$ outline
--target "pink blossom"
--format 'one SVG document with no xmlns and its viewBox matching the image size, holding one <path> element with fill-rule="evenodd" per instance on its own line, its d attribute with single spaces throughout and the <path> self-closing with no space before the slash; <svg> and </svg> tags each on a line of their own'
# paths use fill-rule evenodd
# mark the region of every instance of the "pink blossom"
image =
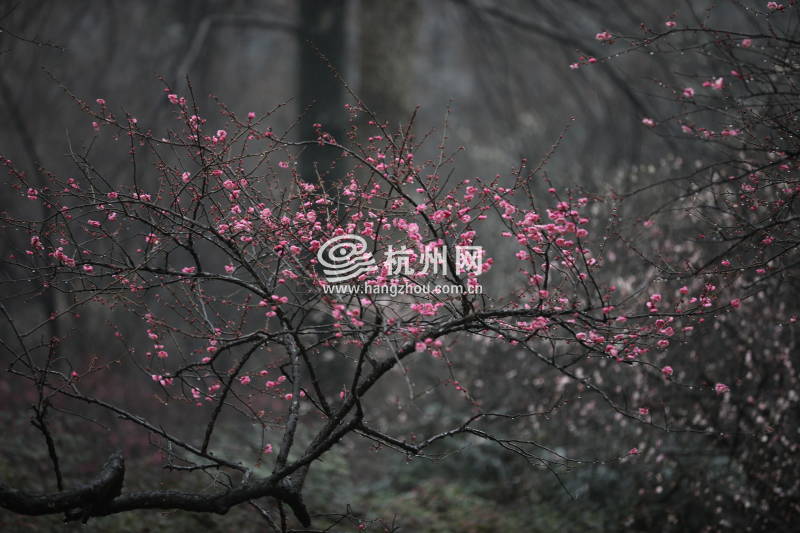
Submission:
<svg viewBox="0 0 800 533">
<path fill-rule="evenodd" d="M 746 38 L 745 38 L 740 43 L 743 48 L 748 48 L 752 46 L 752 39 Z"/>
<path fill-rule="evenodd" d="M 604 31 L 596 34 L 595 38 L 599 41 L 607 42 L 613 40 L 613 35 L 606 31 Z"/>
<path fill-rule="evenodd" d="M 695 90 L 691 87 L 687 87 L 683 89 L 682 93 L 683 97 L 688 98 L 693 98 L 695 94 Z"/>
<path fill-rule="evenodd" d="M 264 449 L 264 454 L 272 454 L 273 452 L 273 448 L 272 444 L 267 444 Z"/>
<path fill-rule="evenodd" d="M 725 384 L 721 383 L 717 383 L 714 388 L 715 392 L 718 394 L 723 394 L 730 391 L 729 387 Z"/>
<path fill-rule="evenodd" d="M 248 120 L 253 120 L 257 117 L 256 116 L 255 112 L 251 112 L 253 111 L 249 112 L 248 111 L 247 118 L 248 116 Z"/>
<path fill-rule="evenodd" d="M 194 274 L 196 270 L 196 267 L 183 267 L 180 271 L 184 274 Z"/>
<path fill-rule="evenodd" d="M 631 448 L 628 452 L 628 455 L 638 455 L 640 452 L 638 448 L 634 447 L 635 448 Z"/>
<path fill-rule="evenodd" d="M 434 303 L 426 302 L 424 303 L 419 303 L 411 304 L 411 309 L 417 312 L 423 316 L 433 316 L 437 313 L 438 309 L 445 304 L 441 302 Z"/>
<path fill-rule="evenodd" d="M 447 210 L 436 210 L 431 217 L 432 220 L 439 223 L 443 222 L 451 216 L 451 212 Z"/>
<path fill-rule="evenodd" d="M 224 266 L 226 273 L 232 273 L 236 270 L 235 269 L 234 265 L 230 264 L 228 264 Z"/>
<path fill-rule="evenodd" d="M 786 8 L 785 7 L 784 5 L 774 1 L 771 1 L 767 3 L 767 8 L 771 11 L 781 11 Z"/>
<path fill-rule="evenodd" d="M 668 378 L 672 376 L 674 372 L 673 368 L 670 366 L 664 366 L 661 370 L 662 374 L 666 377 Z"/>
<path fill-rule="evenodd" d="M 708 81 L 703 82 L 703 87 L 709 87 L 715 90 L 722 90 L 724 86 L 724 77 L 718 77 L 718 78 Z"/>
<path fill-rule="evenodd" d="M 250 383 L 251 382 L 251 378 L 250 377 L 245 375 L 240 377 L 239 380 L 242 385 L 246 385 Z"/>
<path fill-rule="evenodd" d="M 168 94 L 167 97 L 170 103 L 177 105 L 179 102 L 178 96 L 175 94 Z"/>
<path fill-rule="evenodd" d="M 673 28 L 677 26 L 677 22 L 673 20 L 669 20 L 665 22 L 665 26 L 669 28 Z"/>
<path fill-rule="evenodd" d="M 730 305 L 734 308 L 739 308 L 741 305 L 741 300 L 738 298 L 731 300 Z"/>
<path fill-rule="evenodd" d="M 653 119 L 648 117 L 646 117 L 641 120 L 642 124 L 649 127 L 654 127 L 655 125 L 655 123 Z"/>
<path fill-rule="evenodd" d="M 639 410 L 638 409 L 640 415 L 645 416 L 649 414 L 649 408 L 645 407 L 640 407 Z"/>
</svg>

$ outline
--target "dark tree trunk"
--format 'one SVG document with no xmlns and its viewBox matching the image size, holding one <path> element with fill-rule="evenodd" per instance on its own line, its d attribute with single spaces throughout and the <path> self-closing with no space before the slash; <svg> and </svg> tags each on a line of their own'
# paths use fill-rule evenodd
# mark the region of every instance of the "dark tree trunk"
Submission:
<svg viewBox="0 0 800 533">
<path fill-rule="evenodd" d="M 313 123 L 321 123 L 325 131 L 341 143 L 345 134 L 346 115 L 344 109 L 344 86 L 330 67 L 341 73 L 344 66 L 345 46 L 344 30 L 346 1 L 342 0 L 300 0 L 299 5 L 299 29 L 298 33 L 300 50 L 299 67 L 299 103 L 302 110 L 309 106 L 313 106 L 306 114 L 301 124 L 303 136 L 307 135 Z M 310 182 L 319 182 L 328 190 L 343 175 L 342 169 L 337 165 L 338 153 L 332 148 L 308 147 L 299 159 L 299 170 L 303 179 Z"/>
</svg>

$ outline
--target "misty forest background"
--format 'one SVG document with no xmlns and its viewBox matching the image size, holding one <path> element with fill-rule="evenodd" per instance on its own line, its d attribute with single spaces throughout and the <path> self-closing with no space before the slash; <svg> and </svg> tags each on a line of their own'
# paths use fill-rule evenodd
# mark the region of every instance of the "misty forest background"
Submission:
<svg viewBox="0 0 800 533">
<path fill-rule="evenodd" d="M 623 190 L 680 173 L 703 158 L 702 148 L 641 127 L 642 116 L 656 116 L 670 104 L 658 96 L 658 81 L 671 81 L 676 74 L 664 57 L 630 53 L 598 68 L 570 70 L 578 55 L 603 55 L 594 33 L 612 28 L 636 31 L 641 21 L 657 27 L 677 10 L 686 21 L 702 16 L 705 3 L 657 0 L 580 0 L 303 1 L 199 0 L 188 2 L 0 1 L 0 142 L 3 153 L 33 175 L 40 166 L 65 177 L 76 171 L 68 151 L 88 144 L 95 135 L 90 122 L 59 85 L 89 102 L 104 97 L 115 110 L 128 112 L 156 132 L 174 126 L 174 113 L 163 92 L 165 84 L 179 94 L 188 94 L 187 79 L 212 131 L 218 117 L 212 95 L 238 113 L 265 112 L 281 104 L 268 123 L 277 132 L 293 127 L 298 137 L 311 135 L 312 123 L 321 122 L 336 137 L 347 125 L 343 106 L 353 100 L 318 52 L 323 54 L 345 82 L 380 117 L 394 126 L 405 124 L 418 105 L 415 130 L 440 138 L 446 117 L 448 146 L 463 146 L 453 172 L 459 177 L 505 174 L 523 158 L 539 162 L 569 125 L 569 131 L 546 167 L 550 180 L 598 193 Z M 537 439 L 580 459 L 620 455 L 635 445 L 657 444 L 658 453 L 611 464 L 588 462 L 556 477 L 488 445 L 464 441 L 437 460 L 415 459 L 351 438 L 314 467 L 304 495 L 310 509 L 334 515 L 351 509 L 366 520 L 403 526 L 402 531 L 473 532 L 505 531 L 724 530 L 743 517 L 768 512 L 771 490 L 749 476 L 761 461 L 758 442 L 659 432 L 627 424 L 589 400 L 574 399 L 574 406 L 536 422 Z M 76 480 L 93 471 L 114 447 L 123 447 L 129 460 L 127 485 L 172 487 L 173 474 L 159 468 L 161 456 L 144 435 L 110 419 L 105 428 L 66 417 L 56 426 L 67 478 Z M 25 414 L 26 399 L 15 392 L 12 383 L 0 380 L 1 478 L 42 491 L 49 477 L 46 447 Z M 562 400 L 563 386 L 553 372 L 519 374 L 512 350 L 486 345 L 464 355 L 484 377 L 477 386 L 496 393 L 497 405 L 508 395 L 530 396 L 532 406 L 548 406 Z M 209 531 L 258 530 L 257 515 L 244 505 L 224 516 L 138 511 L 61 528 L 94 531 Z M 414 423 L 421 434 L 454 416 L 456 399 L 444 397 L 435 410 L 422 412 L 385 400 L 384 423 Z M 716 331 L 685 346 L 687 356 L 733 364 L 735 331 Z M 113 393 L 153 416 L 180 416 L 161 409 L 135 365 L 116 370 L 130 373 L 129 385 Z M 676 389 L 663 401 L 712 421 L 719 416 L 719 401 Z M 0 529 L 7 531 L 51 531 L 59 518 L 27 518 L 0 511 Z M 127 183 L 130 161 L 99 146 L 91 155 L 116 183 Z M 494 251 L 496 266 L 482 283 L 488 295 L 514 267 L 512 251 L 505 261 L 502 247 Z M 715 10 L 715 21 L 731 27 L 743 20 L 742 8 L 732 1 Z M 107 349 L 94 344 L 85 322 L 72 351 L 89 354 Z M 224 436 L 233 447 L 249 441 L 248 426 L 228 425 Z M 643 270 L 641 263 L 621 262 L 615 267 L 622 283 Z M 630 221 L 645 214 L 655 193 L 627 206 Z M 735 344 L 757 353 L 770 339 L 746 335 Z M 301 159 L 300 174 L 309 175 L 323 154 L 310 152 Z M 98 333 L 106 329 L 111 318 L 97 311 L 91 322 Z M 14 247 L 13 236 L 3 235 L 3 252 Z M 0 210 L 18 200 L 3 192 Z M 703 73 L 702 57 L 687 68 Z M 58 297 L 37 305 L 62 307 Z M 608 242 L 612 264 L 617 243 Z M 119 324 L 133 331 L 142 324 Z"/>
</svg>

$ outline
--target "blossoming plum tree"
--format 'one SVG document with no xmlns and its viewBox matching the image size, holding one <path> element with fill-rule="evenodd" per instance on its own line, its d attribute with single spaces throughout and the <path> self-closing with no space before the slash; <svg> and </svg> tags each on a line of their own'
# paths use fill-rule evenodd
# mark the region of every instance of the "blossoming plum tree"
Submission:
<svg viewBox="0 0 800 533">
<path fill-rule="evenodd" d="M 783 528 L 797 518 L 791 499 L 797 492 L 796 439 L 790 435 L 797 427 L 797 347 L 793 335 L 799 311 L 796 300 L 799 234 L 797 197 L 800 190 L 798 179 L 797 57 L 796 2 L 739 4 L 738 24 L 720 24 L 714 8 L 694 17 L 671 16 L 660 27 L 643 24 L 638 35 L 604 32 L 595 38 L 611 48 L 592 68 L 637 52 L 669 62 L 670 78 L 652 80 L 665 104 L 653 103 L 653 116 L 642 118 L 642 123 L 674 144 L 677 157 L 668 163 L 674 171 L 667 179 L 648 182 L 624 194 L 621 203 L 643 202 L 654 207 L 643 216 L 645 231 L 628 233 L 627 246 L 646 257 L 652 274 L 669 280 L 685 280 L 688 287 L 704 285 L 708 291 L 728 291 L 731 309 L 741 309 L 701 325 L 689 348 L 691 365 L 685 365 L 674 375 L 683 380 L 702 379 L 712 383 L 712 372 L 728 377 L 714 387 L 721 395 L 733 390 L 722 412 L 718 407 L 693 401 L 691 408 L 711 419 L 736 421 L 712 446 L 728 457 L 732 465 L 722 476 L 696 479 L 695 490 L 714 496 L 713 513 L 724 510 L 730 523 L 747 524 L 755 530 Z M 650 245 L 641 237 L 648 234 L 659 241 Z M 586 60 L 578 68 L 590 66 Z"/>
<path fill-rule="evenodd" d="M 573 69 L 598 68 L 623 52 L 689 50 L 712 58 L 715 68 L 683 86 L 659 83 L 673 101 L 665 118 L 643 117 L 643 125 L 659 132 L 671 126 L 723 158 L 680 178 L 606 196 L 551 182 L 543 165 L 522 160 L 515 169 L 491 178 L 455 178 L 452 166 L 457 151 L 415 133 L 413 116 L 404 129 L 392 130 L 360 102 L 345 108 L 352 124 L 345 138 L 333 138 L 321 123 L 304 139 L 269 129 L 270 115 L 238 114 L 220 104 L 222 126 L 211 128 L 191 96 L 164 92 L 175 113 L 175 130 L 155 132 L 102 99 L 90 103 L 70 95 L 84 110 L 98 136 L 113 140 L 128 162 L 124 184 L 93 164 L 89 150 L 70 152 L 76 171 L 72 178 L 47 173 L 44 186 L 3 157 L 18 208 L 2 214 L 2 229 L 19 245 L 3 255 L 9 272 L 2 307 L 7 379 L 34 407 L 34 422 L 47 444 L 57 491 L 36 494 L 0 483 L 0 507 L 30 515 L 63 513 L 67 520 L 83 520 L 142 508 L 221 513 L 241 504 L 254 505 L 274 530 L 286 530 L 285 505 L 305 527 L 313 521 L 301 495 L 310 469 L 344 439 L 359 437 L 412 457 L 434 454 L 458 439 L 486 441 L 556 476 L 584 464 L 625 462 L 650 451 L 639 442 L 586 459 L 569 457 L 533 436 L 530 423 L 570 407 L 571 397 L 561 394 L 543 408 L 530 409 L 524 393 L 511 390 L 500 406 L 475 384 L 486 375 L 464 355 L 476 346 L 494 346 L 498 357 L 513 352 L 527 372 L 545 368 L 625 422 L 667 432 L 766 434 L 761 422 L 723 429 L 727 421 L 656 409 L 658 395 L 676 389 L 717 407 L 756 385 L 748 380 L 728 381 L 732 373 L 718 362 L 688 361 L 675 351 L 707 342 L 695 333 L 734 323 L 751 300 L 768 298 L 791 278 L 798 247 L 796 90 L 794 76 L 799 42 L 781 32 L 769 17 L 770 31 L 728 32 L 668 20 L 664 30 L 643 29 L 643 36 L 626 37 L 604 30 L 596 38 L 623 51 L 574 63 Z M 165 467 L 188 476 L 209 475 L 215 490 L 125 489 L 124 452 L 113 453 L 97 476 L 78 488 L 65 489 L 49 418 L 75 414 L 92 418 L 116 417 L 147 435 Z M 365 237 L 375 258 L 405 246 L 417 265 L 431 248 L 443 251 L 446 272 L 393 276 L 385 264 L 351 282 L 374 287 L 447 283 L 462 291 L 383 296 L 331 291 L 316 254 L 328 239 L 348 234 Z M 405 388 L 414 403 L 436 402 L 428 388 L 443 389 L 457 405 L 462 419 L 421 436 L 377 421 L 385 398 Z M 299 152 L 318 145 L 338 155 L 336 164 L 311 178 L 295 170 Z M 456 269 L 455 246 L 484 247 L 483 271 L 462 273 Z M 612 248 L 641 263 L 635 284 L 623 283 L 607 255 Z M 659 185 L 670 192 L 647 216 L 626 215 L 629 205 Z M 86 352 L 79 351 L 87 317 L 102 317 L 107 327 Z M 514 264 L 497 291 L 471 292 L 500 265 Z M 43 317 L 22 304 L 60 294 L 62 306 Z M 796 398 L 774 407 L 773 425 L 786 418 Z M 222 437 L 228 432 L 240 433 L 243 423 L 249 430 L 235 445 Z M 280 520 L 258 500 L 276 501 Z M 776 17 L 792 10 L 769 8 Z"/>
</svg>

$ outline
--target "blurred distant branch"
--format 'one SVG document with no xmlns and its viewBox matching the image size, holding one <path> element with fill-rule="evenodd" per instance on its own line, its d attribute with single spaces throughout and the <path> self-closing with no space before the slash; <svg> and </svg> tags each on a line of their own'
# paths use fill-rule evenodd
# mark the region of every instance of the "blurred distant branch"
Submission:
<svg viewBox="0 0 800 533">
<path fill-rule="evenodd" d="M 4 33 L 15 39 L 38 46 L 44 46 L 54 48 L 62 51 L 66 50 L 64 46 L 48 41 L 43 41 L 36 37 L 28 38 L 11 31 L 4 26 L 0 26 L 0 34 Z M 0 16 L 0 21 L 6 20 L 16 9 L 21 3 L 16 3 L 9 9 Z"/>
<path fill-rule="evenodd" d="M 295 23 L 287 21 L 262 18 L 250 15 L 236 14 L 214 14 L 205 17 L 199 24 L 186 54 L 180 63 L 175 78 L 179 80 L 186 76 L 199 57 L 211 29 L 215 26 L 228 26 L 253 27 L 268 30 L 284 31 L 291 33 L 297 31 L 298 27 Z"/>
<path fill-rule="evenodd" d="M 497 5 L 489 4 L 480 4 L 472 0 L 451 0 L 456 4 L 479 14 L 486 15 L 498 21 L 524 31 L 531 32 L 560 44 L 584 51 L 590 55 L 600 55 L 587 44 L 586 40 L 575 37 L 562 29 L 526 17 L 518 12 L 513 12 Z M 645 105 L 618 72 L 609 68 L 602 70 L 618 88 L 623 91 L 639 115 L 646 114 Z M 546 11 L 541 5 L 539 9 Z"/>
<path fill-rule="evenodd" d="M 40 40 L 36 37 L 28 38 L 13 32 L 2 26 L 0 26 L 0 34 L 6 34 L 16 39 L 33 45 L 54 48 L 60 51 L 65 51 L 66 49 L 64 46 L 50 41 L 44 41 Z"/>
</svg>

